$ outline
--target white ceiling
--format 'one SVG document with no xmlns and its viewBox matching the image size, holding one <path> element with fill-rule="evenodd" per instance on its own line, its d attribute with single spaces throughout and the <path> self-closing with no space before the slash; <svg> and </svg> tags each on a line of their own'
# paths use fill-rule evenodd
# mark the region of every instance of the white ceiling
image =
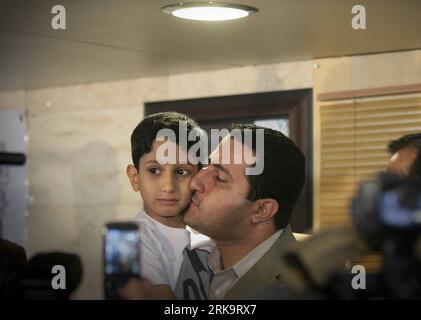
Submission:
<svg viewBox="0 0 421 320">
<path fill-rule="evenodd" d="M 230 2 L 250 5 L 258 8 L 259 12 L 245 19 L 225 22 L 198 22 L 179 19 L 164 14 L 160 11 L 161 7 L 178 1 L 140 0 L 0 0 L 0 90 L 21 89 L 104 81 L 198 71 L 326 57 L 413 49 L 421 48 L 421 0 L 413 0 L 234 0 Z M 364 5 L 367 12 L 367 30 L 354 31 L 351 27 L 351 7 L 356 4 Z M 56 4 L 62 4 L 66 9 L 67 29 L 56 31 L 51 28 L 51 8 Z"/>
</svg>

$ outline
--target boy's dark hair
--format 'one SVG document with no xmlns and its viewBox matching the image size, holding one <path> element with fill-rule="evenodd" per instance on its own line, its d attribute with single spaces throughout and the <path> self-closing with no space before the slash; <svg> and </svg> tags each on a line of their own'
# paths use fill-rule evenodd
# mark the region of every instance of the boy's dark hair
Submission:
<svg viewBox="0 0 421 320">
<path fill-rule="evenodd" d="M 390 154 L 394 154 L 405 148 L 415 148 L 417 151 L 417 156 L 413 163 L 411 168 L 409 172 L 409 177 L 413 178 L 421 182 L 421 133 L 415 133 L 411 134 L 405 135 L 395 140 L 391 140 L 388 144 L 387 149 Z"/>
<path fill-rule="evenodd" d="M 152 149 L 152 145 L 156 138 L 158 132 L 162 129 L 169 129 L 173 130 L 176 136 L 176 143 L 179 143 L 180 132 L 179 127 L 179 122 L 185 122 L 187 125 L 187 138 L 191 131 L 198 130 L 201 132 L 199 125 L 191 118 L 187 115 L 176 112 L 159 112 L 145 117 L 137 126 L 134 130 L 131 136 L 131 147 L 133 163 L 137 170 L 139 169 L 139 163 L 140 159 L 145 153 L 149 153 Z M 188 149 L 200 139 L 198 137 L 195 141 L 187 141 L 187 147 Z"/>
<path fill-rule="evenodd" d="M 293 209 L 298 199 L 305 180 L 305 157 L 301 150 L 287 137 L 279 131 L 274 130 L 257 126 L 253 124 L 233 124 L 232 129 L 238 129 L 244 134 L 244 129 L 252 129 L 252 135 L 253 139 L 252 146 L 254 152 L 256 149 L 256 129 L 264 129 L 264 167 L 263 172 L 259 175 L 247 175 L 249 183 L 250 189 L 247 199 L 251 201 L 255 201 L 259 199 L 270 198 L 274 199 L 278 202 L 279 208 L 274 217 L 275 225 L 278 230 L 286 227 L 290 222 Z"/>
</svg>

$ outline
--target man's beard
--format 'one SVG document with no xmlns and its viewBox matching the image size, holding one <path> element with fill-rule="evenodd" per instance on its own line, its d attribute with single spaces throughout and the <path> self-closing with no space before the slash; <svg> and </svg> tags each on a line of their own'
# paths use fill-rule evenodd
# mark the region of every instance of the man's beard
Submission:
<svg viewBox="0 0 421 320">
<path fill-rule="evenodd" d="M 195 226 L 193 222 L 188 225 L 193 228 L 199 232 L 209 237 L 213 240 L 218 242 L 231 243 L 235 242 L 240 241 L 244 238 L 245 234 L 245 229 L 241 227 L 244 223 L 247 213 L 246 208 L 242 207 L 238 208 L 225 209 L 226 214 L 220 217 L 221 220 L 217 221 L 213 220 L 211 224 L 204 223 L 200 220 Z M 206 215 L 210 215 L 213 213 L 207 212 L 202 212 L 202 217 Z"/>
</svg>

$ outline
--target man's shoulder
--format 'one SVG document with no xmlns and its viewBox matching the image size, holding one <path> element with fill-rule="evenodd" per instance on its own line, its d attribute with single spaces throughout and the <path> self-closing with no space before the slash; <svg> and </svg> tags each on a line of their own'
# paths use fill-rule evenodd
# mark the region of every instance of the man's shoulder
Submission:
<svg viewBox="0 0 421 320">
<path fill-rule="evenodd" d="M 263 293 L 265 296 L 268 291 L 279 297 L 283 296 L 284 289 L 281 281 L 283 268 L 282 261 L 282 252 L 286 250 L 291 245 L 297 242 L 289 226 L 283 230 L 283 231 L 275 242 L 271 247 L 250 269 L 233 287 L 226 295 L 224 299 L 256 299 L 263 298 Z"/>
<path fill-rule="evenodd" d="M 268 253 L 270 252 L 274 253 L 276 257 L 280 257 L 278 253 L 286 249 L 291 245 L 294 243 L 297 243 L 297 240 L 294 235 L 292 231 L 290 226 L 289 225 L 283 229 L 280 235 L 273 245 L 269 250 Z"/>
<path fill-rule="evenodd" d="M 282 252 L 286 250 L 289 246 L 297 242 L 289 226 L 287 226 L 282 232 L 274 243 L 271 247 L 253 266 L 249 271 L 243 278 L 249 273 L 253 273 L 260 278 L 263 277 L 269 279 L 269 280 L 275 277 L 281 273 L 282 267 L 280 263 L 282 255 Z"/>
</svg>

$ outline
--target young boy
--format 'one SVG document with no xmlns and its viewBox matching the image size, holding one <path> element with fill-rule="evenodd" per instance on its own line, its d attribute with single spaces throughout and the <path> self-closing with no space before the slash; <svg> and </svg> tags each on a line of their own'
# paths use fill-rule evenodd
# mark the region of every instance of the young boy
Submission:
<svg viewBox="0 0 421 320">
<path fill-rule="evenodd" d="M 181 152 L 187 152 L 181 148 L 179 138 L 184 134 L 188 134 L 194 130 L 201 131 L 197 123 L 186 115 L 174 112 L 164 112 L 151 115 L 142 120 L 134 130 L 131 137 L 131 144 L 133 165 L 128 165 L 127 172 L 133 190 L 140 193 L 144 203 L 144 210 L 135 219 L 139 224 L 141 241 L 140 254 L 141 276 L 149 280 L 159 288 L 159 298 L 166 299 L 206 299 L 207 289 L 200 291 L 188 285 L 195 281 L 199 284 L 193 287 L 208 288 L 210 280 L 206 259 L 209 249 L 210 240 L 206 237 L 187 229 L 180 214 L 187 208 L 191 201 L 190 180 L 198 170 L 198 164 L 180 162 Z M 162 153 L 159 148 L 165 143 L 174 144 L 172 150 L 176 150 L 173 160 L 168 163 L 162 164 Z M 157 133 L 162 129 L 170 129 L 175 133 L 176 141 L 157 141 Z M 187 132 L 180 133 L 180 122 L 187 124 Z M 197 141 L 187 141 L 187 150 Z M 189 286 L 196 294 L 188 294 Z M 190 258 L 193 253 L 194 257 Z"/>
</svg>

